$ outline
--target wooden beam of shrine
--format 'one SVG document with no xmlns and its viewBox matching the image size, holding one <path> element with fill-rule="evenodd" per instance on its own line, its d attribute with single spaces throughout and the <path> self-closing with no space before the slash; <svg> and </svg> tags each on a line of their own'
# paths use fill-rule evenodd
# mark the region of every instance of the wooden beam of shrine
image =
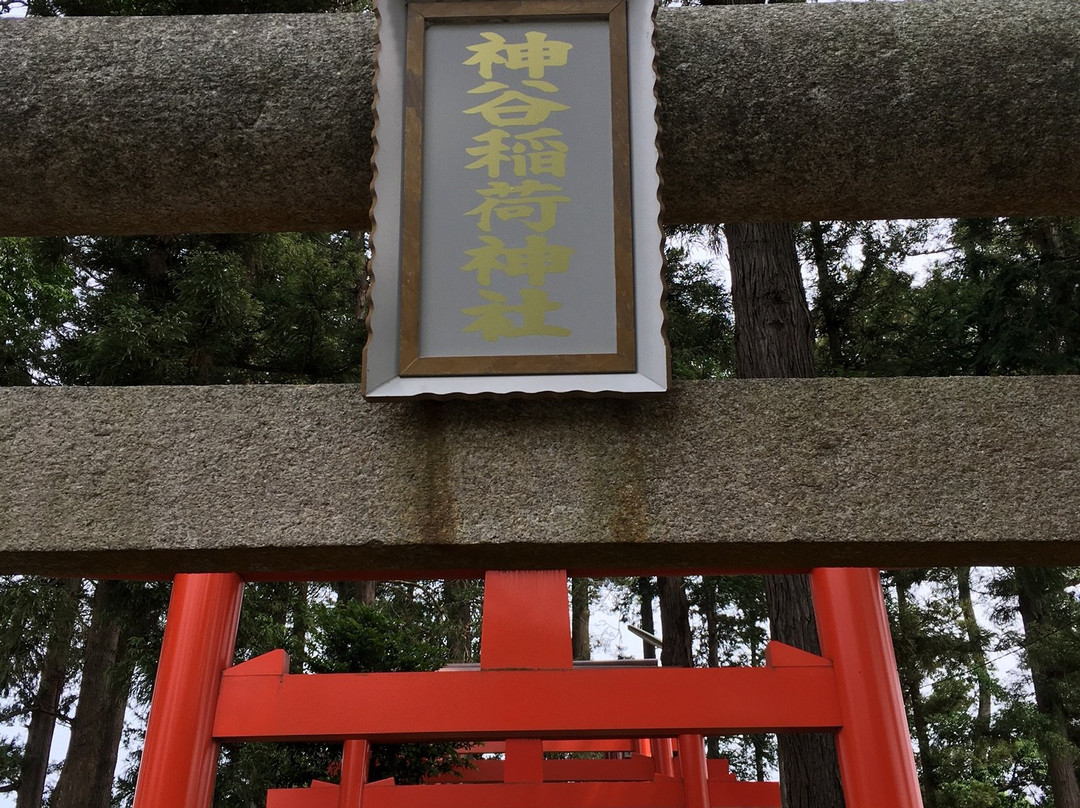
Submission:
<svg viewBox="0 0 1080 808">
<path fill-rule="evenodd" d="M 832 667 L 745 668 L 560 670 L 342 674 L 242 675 L 236 667 L 222 677 L 213 734 L 220 741 L 303 741 L 363 738 L 376 742 L 427 740 L 472 740 L 549 737 L 669 737 L 688 732 L 738 733 L 834 729 L 842 724 Z"/>
<path fill-rule="evenodd" d="M 428 786 L 396 785 L 383 781 L 366 785 L 363 794 L 365 808 L 413 808 L 419 804 L 429 808 L 504 808 L 508 803 L 524 807 L 558 805 L 567 808 L 684 808 L 687 796 L 681 781 L 673 778 L 659 778 L 648 782 L 625 782 L 606 783 L 601 787 L 590 781 L 543 783 L 502 783 L 495 788 L 465 784 L 460 788 L 446 788 L 435 790 Z M 778 782 L 738 781 L 718 781 L 710 778 L 708 782 L 709 802 L 711 806 L 739 806 L 743 808 L 771 808 L 781 804 Z M 267 793 L 267 808 L 338 808 L 338 785 L 314 783 L 312 788 L 271 789 Z"/>
<path fill-rule="evenodd" d="M 1075 151 L 1080 114 L 1080 4 L 1070 0 L 945 0 L 933 3 L 805 4 L 726 6 L 664 10 L 658 16 L 658 35 L 665 215 L 667 223 L 1026 214 L 1080 214 L 1080 164 Z M 5 149 L 0 166 L 0 232 L 7 235 L 116 234 L 364 229 L 369 216 L 374 20 L 364 13 L 214 17 L 0 20 L 0 53 L 4 54 L 4 80 L 0 84 L 0 129 Z"/>
<path fill-rule="evenodd" d="M 354 386 L 267 386 L 0 389 L 0 572 L 155 577 L 183 571 L 233 570 L 272 577 L 304 572 L 331 578 L 493 568 L 598 570 L 773 569 L 852 565 L 1080 564 L 1080 377 L 734 381 L 684 383 L 660 400 L 546 400 L 366 403 Z"/>
</svg>

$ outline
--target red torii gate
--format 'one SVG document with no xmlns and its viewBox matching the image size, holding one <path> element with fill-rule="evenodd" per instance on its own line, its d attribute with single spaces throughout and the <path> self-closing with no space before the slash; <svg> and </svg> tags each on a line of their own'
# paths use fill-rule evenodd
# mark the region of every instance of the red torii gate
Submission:
<svg viewBox="0 0 1080 808">
<path fill-rule="evenodd" d="M 231 667 L 243 580 L 235 574 L 179 575 L 175 580 L 134 808 L 209 808 L 220 741 L 345 741 L 341 785 L 271 794 L 277 808 L 336 806 L 340 808 L 500 808 L 510 799 L 523 808 L 718 808 L 756 803 L 729 802 L 729 785 L 706 761 L 700 736 L 711 733 L 835 731 L 847 808 L 919 808 L 921 800 L 877 570 L 824 568 L 811 571 L 822 657 L 770 641 L 765 668 L 572 668 L 565 571 L 487 573 L 480 669 L 413 673 L 289 674 L 287 654 L 279 650 Z M 400 786 L 367 782 L 368 743 L 412 740 L 503 741 L 506 753 L 501 782 Z M 542 759 L 545 739 L 659 739 L 656 776 L 643 780 L 604 780 L 600 767 L 584 767 L 590 780 L 553 782 L 555 767 Z M 661 749 L 678 737 L 678 764 Z"/>
<path fill-rule="evenodd" d="M 699 736 L 683 736 L 695 740 L 686 750 L 669 739 L 586 741 L 538 741 L 524 740 L 478 744 L 467 751 L 471 755 L 505 753 L 506 759 L 482 759 L 474 761 L 469 769 L 425 780 L 426 786 L 397 786 L 391 778 L 367 783 L 365 766 L 369 750 L 367 741 L 347 741 L 342 772 L 342 786 L 314 780 L 309 788 L 272 789 L 268 793 L 267 808 L 337 808 L 341 803 L 371 807 L 409 805 L 469 808 L 491 804 L 537 805 L 546 808 L 552 804 L 598 806 L 651 805 L 657 808 L 683 808 L 702 792 L 692 795 L 683 767 L 695 774 L 700 763 L 693 755 L 704 740 Z M 724 808 L 781 808 L 778 782 L 739 781 L 729 770 L 727 759 L 705 760 L 708 800 L 705 804 Z M 607 759 L 544 759 L 545 752 L 581 752 L 585 751 L 621 756 Z M 360 797 L 355 793 L 355 783 L 363 783 Z M 460 788 L 463 783 L 473 784 L 472 788 Z"/>
</svg>

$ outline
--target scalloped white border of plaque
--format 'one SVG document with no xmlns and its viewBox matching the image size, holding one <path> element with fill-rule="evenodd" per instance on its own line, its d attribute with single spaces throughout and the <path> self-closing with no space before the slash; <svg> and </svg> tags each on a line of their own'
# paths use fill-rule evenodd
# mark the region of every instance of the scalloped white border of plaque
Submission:
<svg viewBox="0 0 1080 808">
<path fill-rule="evenodd" d="M 368 338 L 364 353 L 363 395 L 372 399 L 404 399 L 423 397 L 551 394 L 596 396 L 663 393 L 670 385 L 670 363 L 663 306 L 663 235 L 661 219 L 654 29 L 654 0 L 617 0 L 626 10 L 629 165 L 632 237 L 633 357 L 622 372 L 576 372 L 571 369 L 583 365 L 580 354 L 568 354 L 567 372 L 549 372 L 555 362 L 546 356 L 542 371 L 483 373 L 484 357 L 477 357 L 475 374 L 402 374 L 403 277 L 405 210 L 410 203 L 404 190 L 407 161 L 419 159 L 406 153 L 408 23 L 410 3 L 405 0 L 377 0 L 378 52 L 375 79 L 375 118 L 372 196 L 372 281 L 368 290 Z M 515 21 L 552 19 L 574 21 L 573 4 L 555 0 L 446 0 L 446 5 L 457 4 L 481 10 L 476 19 L 499 18 L 498 7 L 503 2 Z M 416 6 L 437 9 L 440 4 L 423 3 Z M 596 19 L 595 9 L 581 19 Z M 416 289 L 403 297 L 416 298 Z M 527 357 L 517 364 L 528 368 Z"/>
</svg>

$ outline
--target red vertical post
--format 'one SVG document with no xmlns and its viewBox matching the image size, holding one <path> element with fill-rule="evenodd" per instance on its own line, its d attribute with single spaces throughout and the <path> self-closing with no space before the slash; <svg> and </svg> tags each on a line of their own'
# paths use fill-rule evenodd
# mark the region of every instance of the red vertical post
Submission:
<svg viewBox="0 0 1080 808">
<path fill-rule="evenodd" d="M 886 613 L 877 569 L 821 568 L 812 570 L 812 589 L 822 654 L 833 661 L 843 725 L 837 736 L 838 757 L 847 808 L 921 808 L 922 801 Z"/>
<path fill-rule="evenodd" d="M 348 740 L 344 742 L 340 787 L 338 791 L 338 808 L 361 808 L 362 803 L 363 789 L 368 777 L 370 753 L 370 743 L 366 740 Z"/>
<path fill-rule="evenodd" d="M 238 575 L 228 574 L 180 574 L 174 580 L 133 808 L 208 808 L 211 804 L 219 747 L 212 738 L 212 729 L 222 672 L 232 661 L 244 582 Z"/>
<path fill-rule="evenodd" d="M 654 770 L 658 773 L 664 776 L 671 777 L 675 777 L 674 756 L 674 745 L 671 738 L 653 738 L 651 742 L 654 759 Z"/>
<path fill-rule="evenodd" d="M 504 668 L 544 669 L 573 667 L 566 571 L 561 570 L 539 571 L 489 571 L 485 577 L 481 643 L 481 668 L 487 670 Z M 539 739 L 506 739 L 503 771 L 505 783 L 539 783 L 543 781 L 543 742 Z"/>
<path fill-rule="evenodd" d="M 710 808 L 707 774 L 707 768 L 703 737 L 697 734 L 678 735 L 678 751 L 684 791 L 684 808 Z"/>
<path fill-rule="evenodd" d="M 539 783 L 544 781 L 544 759 L 543 744 L 540 739 L 507 739 L 505 745 L 503 781 L 507 783 Z"/>
<path fill-rule="evenodd" d="M 561 570 L 538 571 L 489 571 L 485 577 L 481 642 L 481 668 L 487 670 L 504 668 L 537 669 L 572 668 L 572 653 L 566 571 Z"/>
</svg>

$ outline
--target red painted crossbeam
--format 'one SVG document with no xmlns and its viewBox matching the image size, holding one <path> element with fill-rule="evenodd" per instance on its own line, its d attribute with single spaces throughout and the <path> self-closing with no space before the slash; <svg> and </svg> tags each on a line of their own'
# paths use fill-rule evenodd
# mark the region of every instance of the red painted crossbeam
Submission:
<svg viewBox="0 0 1080 808">
<path fill-rule="evenodd" d="M 520 783 L 495 786 L 481 785 L 369 785 L 364 789 L 363 808 L 504 808 L 510 804 L 518 808 L 549 808 L 554 805 L 564 808 L 684 808 L 683 786 L 677 780 L 662 780 L 648 783 Z M 780 783 L 734 782 L 708 783 L 708 799 L 714 807 L 735 806 L 742 808 L 777 808 L 780 804 Z M 337 785 L 311 789 L 273 789 L 267 792 L 267 808 L 338 808 Z"/>
<path fill-rule="evenodd" d="M 590 781 L 636 781 L 651 780 L 655 774 L 653 758 L 642 755 L 635 755 L 629 758 L 612 760 L 598 759 L 555 759 L 542 761 L 542 779 L 549 782 Z M 481 759 L 472 761 L 466 769 L 434 778 L 429 782 L 452 784 L 465 782 L 476 783 L 495 783 L 504 781 L 504 761 L 499 759 Z"/>
<path fill-rule="evenodd" d="M 571 753 L 577 753 L 596 752 L 600 753 L 615 752 L 632 752 L 636 748 L 633 740 L 624 738 L 618 739 L 560 740 L 545 740 L 542 747 L 544 752 Z M 472 744 L 457 750 L 464 755 L 471 755 L 500 754 L 505 752 L 505 743 L 500 741 L 488 741 L 483 743 Z"/>
<path fill-rule="evenodd" d="M 507 804 L 519 808 L 549 808 L 555 804 L 563 808 L 684 808 L 684 797 L 681 781 L 662 779 L 655 782 L 637 783 L 566 783 L 479 785 L 474 784 L 422 786 L 367 785 L 363 792 L 363 808 L 506 808 Z M 777 808 L 780 804 L 779 784 L 774 782 L 709 782 L 709 801 L 712 808 Z M 267 808 L 338 808 L 338 788 L 321 784 L 315 788 L 274 789 L 267 792 Z"/>
<path fill-rule="evenodd" d="M 365 739 L 375 742 L 419 740 L 498 740 L 510 738 L 563 738 L 668 737 L 683 733 L 734 733 L 835 729 L 841 724 L 832 666 L 689 669 L 643 669 L 443 671 L 423 673 L 284 675 L 276 660 L 256 659 L 227 671 L 222 677 L 213 735 L 220 741 L 285 741 Z"/>
</svg>

